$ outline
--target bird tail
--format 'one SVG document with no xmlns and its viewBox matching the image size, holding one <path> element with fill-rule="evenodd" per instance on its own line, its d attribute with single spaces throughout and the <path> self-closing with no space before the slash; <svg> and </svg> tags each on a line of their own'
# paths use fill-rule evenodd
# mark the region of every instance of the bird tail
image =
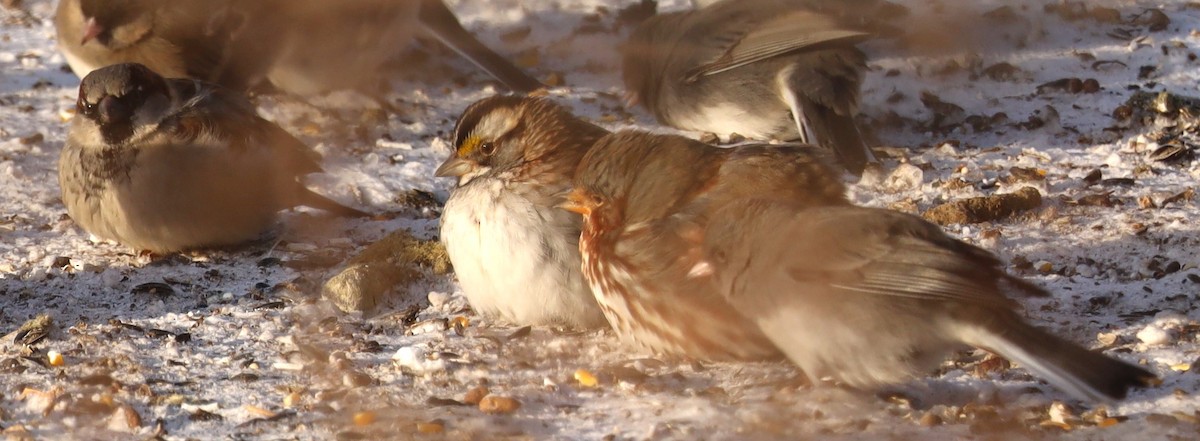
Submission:
<svg viewBox="0 0 1200 441">
<path fill-rule="evenodd" d="M 302 205 L 326 211 L 342 217 L 370 217 L 370 214 L 341 204 L 329 198 L 306 189 L 301 188 L 300 201 L 299 205 Z"/>
<path fill-rule="evenodd" d="M 1158 380 L 1154 374 L 1140 367 L 1089 350 L 1036 328 L 1013 317 L 1000 323 L 999 329 L 978 328 L 978 332 L 964 339 L 969 344 L 990 350 L 1026 367 L 1036 375 L 1078 398 L 1092 401 L 1109 402 L 1123 399 L 1131 387 L 1157 384 Z"/>
<path fill-rule="evenodd" d="M 468 31 L 464 28 L 455 16 L 441 0 L 422 0 L 419 15 L 420 24 L 438 40 L 479 67 L 514 91 L 522 93 L 528 93 L 546 86 L 533 78 L 479 41 Z"/>
<path fill-rule="evenodd" d="M 863 140 L 861 133 L 852 116 L 838 114 L 836 110 L 809 101 L 798 105 L 800 111 L 795 117 L 804 142 L 820 146 L 834 151 L 840 163 L 849 171 L 856 175 L 861 175 L 867 164 L 879 161 Z M 796 98 L 797 101 L 804 101 L 804 98 Z"/>
</svg>

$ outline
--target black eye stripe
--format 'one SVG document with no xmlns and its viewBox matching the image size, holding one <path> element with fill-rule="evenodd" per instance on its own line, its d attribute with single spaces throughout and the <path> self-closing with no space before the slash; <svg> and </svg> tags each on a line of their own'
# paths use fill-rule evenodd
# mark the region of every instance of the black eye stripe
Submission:
<svg viewBox="0 0 1200 441">
<path fill-rule="evenodd" d="M 523 98 L 518 96 L 506 95 L 508 96 L 498 96 L 483 100 L 469 106 L 460 117 L 455 126 L 453 145 L 455 149 L 458 149 L 476 129 L 478 125 L 485 116 L 501 108 L 515 109 L 520 105 Z"/>
<path fill-rule="evenodd" d="M 471 132 L 479 122 L 482 116 L 478 115 L 473 112 L 469 112 L 463 114 L 459 121 L 456 125 L 457 129 L 454 136 L 454 141 L 453 145 L 456 149 L 462 146 Z"/>
</svg>

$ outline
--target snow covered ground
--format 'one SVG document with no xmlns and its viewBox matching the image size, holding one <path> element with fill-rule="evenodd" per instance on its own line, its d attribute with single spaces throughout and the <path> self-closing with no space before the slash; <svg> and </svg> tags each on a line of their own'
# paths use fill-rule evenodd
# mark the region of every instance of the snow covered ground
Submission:
<svg viewBox="0 0 1200 441">
<path fill-rule="evenodd" d="M 1177 122 L 1133 105 L 1133 119 L 1153 122 L 1149 127 L 1113 117 L 1137 91 L 1199 96 L 1200 8 L 1190 1 L 1086 3 L 899 0 L 916 16 L 928 14 L 937 21 L 909 25 L 911 39 L 873 41 L 862 111 L 888 158 L 887 169 L 852 189 L 860 203 L 920 213 L 946 201 L 1036 187 L 1045 198 L 1040 208 L 1010 218 L 950 228 L 957 236 L 995 251 L 1016 272 L 1055 292 L 1053 299 L 1024 300 L 1031 321 L 1068 338 L 1144 366 L 1162 376 L 1163 384 L 1107 407 L 1075 402 L 1016 368 L 980 353 L 962 353 L 931 375 L 882 396 L 808 384 L 786 363 L 716 364 L 657 359 L 620 348 L 611 334 L 518 329 L 487 323 L 470 314 L 451 277 L 439 278 L 396 294 L 420 300 L 420 310 L 389 310 L 373 318 L 342 315 L 320 298 L 317 288 L 338 262 L 398 227 L 428 238 L 436 234 L 436 212 L 413 207 L 398 195 L 422 189 L 444 200 L 450 181 L 432 178 L 433 170 L 451 151 L 445 139 L 461 109 L 498 90 L 486 77 L 435 48 L 401 63 L 422 70 L 398 74 L 388 99 L 397 113 L 346 108 L 343 95 L 320 100 L 317 107 L 278 97 L 261 99 L 262 113 L 293 131 L 325 156 L 327 174 L 311 177 L 316 190 L 384 214 L 381 219 L 344 221 L 305 211 L 285 214 L 279 243 L 151 261 L 115 244 L 92 242 L 65 214 L 56 181 L 56 163 L 79 84 L 54 48 L 51 1 L 14 0 L 0 5 L 0 334 L 8 334 L 0 344 L 0 430 L 11 439 L 234 438 L 361 439 L 435 437 L 458 439 L 881 439 L 1197 439 L 1200 428 L 1200 272 L 1198 210 L 1192 195 L 1200 170 L 1193 158 L 1152 161 L 1157 132 Z M 616 17 L 631 1 L 573 0 L 458 0 L 451 3 L 466 25 L 501 53 L 514 54 L 540 78 L 562 75 L 565 86 L 551 90 L 555 99 L 608 128 L 637 127 L 662 131 L 645 112 L 621 110 L 617 45 L 628 31 Z M 38 314 L 49 314 L 55 324 L 46 338 L 29 348 L 14 343 L 13 331 Z M 472 404 L 481 387 L 521 403 L 516 411 L 485 414 Z M 684 0 L 661 1 L 663 11 L 688 7 Z M 575 378 L 580 369 L 598 378 L 594 387 Z M 1195 137 L 1187 132 L 1179 145 L 1191 150 Z"/>
</svg>

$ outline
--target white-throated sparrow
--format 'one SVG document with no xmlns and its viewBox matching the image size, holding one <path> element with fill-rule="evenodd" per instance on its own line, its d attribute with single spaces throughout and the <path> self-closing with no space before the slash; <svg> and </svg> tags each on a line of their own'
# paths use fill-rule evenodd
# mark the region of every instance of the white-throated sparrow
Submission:
<svg viewBox="0 0 1200 441">
<path fill-rule="evenodd" d="M 606 322 L 581 275 L 579 250 L 580 218 L 555 207 L 569 188 L 576 165 L 595 140 L 608 132 L 574 117 L 564 109 L 546 99 L 500 96 L 482 100 L 465 109 L 454 130 L 455 152 L 438 168 L 436 175 L 458 179 L 442 214 L 440 238 L 445 245 L 465 296 L 477 312 L 517 324 L 562 325 L 580 328 L 602 327 Z"/>
</svg>

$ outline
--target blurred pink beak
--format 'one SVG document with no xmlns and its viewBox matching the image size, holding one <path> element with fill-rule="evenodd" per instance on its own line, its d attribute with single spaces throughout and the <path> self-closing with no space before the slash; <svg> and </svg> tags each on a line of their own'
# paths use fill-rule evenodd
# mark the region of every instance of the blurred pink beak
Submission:
<svg viewBox="0 0 1200 441">
<path fill-rule="evenodd" d="M 582 215 L 586 217 L 590 215 L 594 206 L 589 200 L 585 192 L 580 188 L 575 188 L 568 193 L 564 201 L 556 207 Z"/>
<path fill-rule="evenodd" d="M 101 33 L 104 31 L 104 27 L 97 23 L 95 18 L 88 17 L 86 20 L 83 27 L 83 36 L 80 44 L 83 45 L 97 37 Z"/>
<path fill-rule="evenodd" d="M 627 91 L 623 96 L 623 102 L 626 109 L 631 109 L 635 107 L 640 103 L 640 99 L 637 93 L 632 91 Z"/>
</svg>

